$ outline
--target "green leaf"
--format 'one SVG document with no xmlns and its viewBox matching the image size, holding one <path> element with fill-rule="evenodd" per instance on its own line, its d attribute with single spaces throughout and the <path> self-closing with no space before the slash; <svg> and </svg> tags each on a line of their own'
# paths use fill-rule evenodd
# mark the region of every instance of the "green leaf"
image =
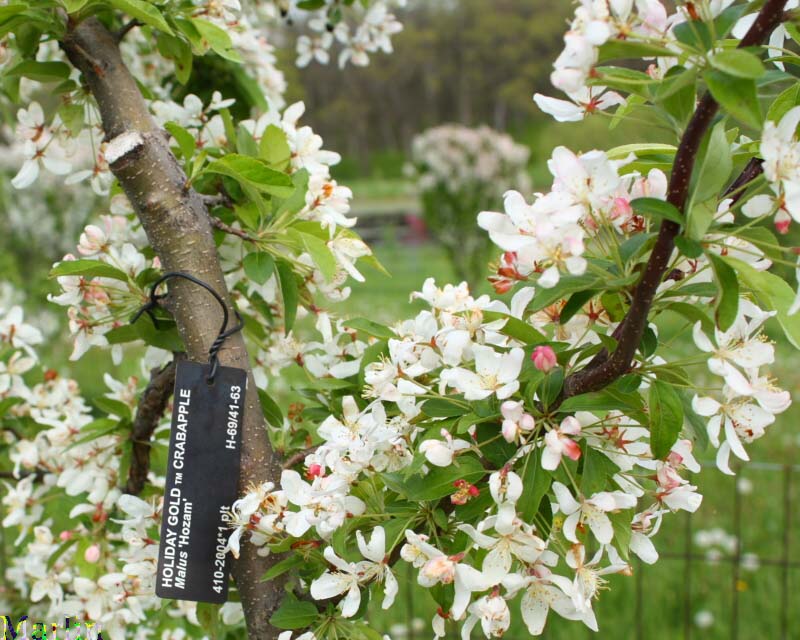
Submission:
<svg viewBox="0 0 800 640">
<path fill-rule="evenodd" d="M 202 19 L 193 18 L 190 20 L 199 33 L 206 48 L 209 48 L 221 57 L 234 62 L 242 62 L 241 57 L 235 49 L 229 34 L 222 28 L 206 20 Z"/>
<path fill-rule="evenodd" d="M 642 251 L 643 247 L 651 241 L 655 240 L 655 234 L 641 233 L 637 233 L 622 243 L 619 248 L 620 258 L 625 265 L 634 258 L 640 259 L 644 252 Z"/>
<path fill-rule="evenodd" d="M 618 512 L 610 513 L 608 515 L 612 523 L 614 533 L 613 538 L 613 543 L 623 560 L 629 561 L 629 550 L 632 533 L 632 528 L 631 526 L 634 514 L 634 510 L 623 510 Z"/>
<path fill-rule="evenodd" d="M 259 156 L 272 165 L 279 169 L 284 169 L 288 164 L 291 158 L 291 151 L 284 131 L 275 125 L 269 125 L 265 130 L 261 138 L 259 145 Z"/>
<path fill-rule="evenodd" d="M 261 581 L 269 581 L 289 571 L 294 568 L 305 564 L 306 562 L 302 555 L 298 554 L 292 554 L 282 560 L 274 565 L 262 576 Z"/>
<path fill-rule="evenodd" d="M 657 198 L 647 197 L 633 199 L 630 203 L 635 213 L 643 216 L 669 220 L 681 225 L 685 222 L 680 212 L 675 206 L 668 202 Z"/>
<path fill-rule="evenodd" d="M 679 125 L 683 125 L 694 112 L 696 104 L 696 82 L 697 72 L 696 68 L 686 69 L 678 65 L 670 69 L 667 73 L 664 80 L 656 92 L 656 101 L 661 103 L 668 113 L 676 120 Z"/>
<path fill-rule="evenodd" d="M 549 372 L 544 378 L 537 389 L 537 394 L 545 408 L 549 407 L 559 396 L 563 387 L 565 373 L 563 367 L 556 367 Z"/>
<path fill-rule="evenodd" d="M 465 415 L 467 411 L 463 404 L 454 401 L 450 401 L 445 398 L 433 398 L 425 401 L 422 407 L 423 413 L 430 417 L 456 417 Z"/>
<path fill-rule="evenodd" d="M 685 389 L 677 389 L 676 391 L 680 398 L 684 411 L 684 415 L 690 434 L 698 445 L 701 450 L 707 450 L 709 443 L 709 439 L 707 429 L 707 419 L 699 416 L 694 410 L 692 406 L 692 397 Z"/>
<path fill-rule="evenodd" d="M 296 189 L 289 176 L 270 167 L 262 160 L 236 154 L 229 154 L 211 163 L 206 167 L 205 172 L 229 176 L 244 185 L 275 196 L 283 198 L 289 197 Z"/>
<path fill-rule="evenodd" d="M 333 254 L 325 241 L 311 234 L 299 232 L 303 245 L 322 274 L 327 282 L 332 282 L 338 271 L 338 264 Z"/>
<path fill-rule="evenodd" d="M 709 90 L 713 96 L 727 112 L 746 125 L 754 129 L 760 129 L 762 122 L 762 117 L 757 95 L 755 80 L 735 77 L 717 70 L 705 72 L 704 78 Z"/>
<path fill-rule="evenodd" d="M 706 201 L 698 203 L 690 203 L 686 233 L 689 239 L 696 242 L 701 242 L 712 223 L 717 211 L 717 199 L 716 196 Z"/>
<path fill-rule="evenodd" d="M 709 200 L 714 199 L 714 208 L 722 190 L 728 182 L 733 166 L 731 147 L 726 136 L 725 123 L 722 121 L 714 126 L 700 152 L 702 159 L 698 164 L 693 176 L 690 214 L 693 205 L 697 203 L 704 203 Z M 696 239 L 701 239 L 696 235 L 691 235 Z"/>
<path fill-rule="evenodd" d="M 600 85 L 614 89 L 617 89 L 644 96 L 649 96 L 648 88 L 658 82 L 647 74 L 643 72 L 621 67 L 603 67 L 595 67 L 596 76 L 590 78 L 589 85 Z"/>
<path fill-rule="evenodd" d="M 96 260 L 82 259 L 80 260 L 66 260 L 59 263 L 52 268 L 49 274 L 51 278 L 62 276 L 81 276 L 89 279 L 98 277 L 105 278 L 109 278 L 126 282 L 128 281 L 128 277 L 126 273 L 121 270 L 106 263 Z"/>
<path fill-rule="evenodd" d="M 609 389 L 602 391 L 589 393 L 571 397 L 565 400 L 559 407 L 558 411 L 561 413 L 573 413 L 579 411 L 583 411 L 594 412 L 600 414 L 610 411 L 615 411 L 623 409 L 628 403 L 621 401 L 620 395 Z M 627 405 L 636 410 L 641 410 L 641 405 Z M 634 397 L 632 392 L 626 400 L 630 401 Z"/>
<path fill-rule="evenodd" d="M 5 75 L 8 77 L 25 77 L 43 83 L 61 81 L 69 78 L 71 68 L 67 63 L 56 61 L 41 62 L 33 60 L 24 60 L 7 71 Z"/>
<path fill-rule="evenodd" d="M 113 6 L 145 24 L 153 27 L 168 34 L 173 34 L 172 30 L 159 9 L 151 3 L 143 0 L 109 0 L 109 3 Z"/>
<path fill-rule="evenodd" d="M 621 39 L 613 39 L 600 46 L 598 56 L 599 62 L 615 59 L 619 59 L 649 57 L 675 57 L 675 52 L 661 46 Z"/>
<path fill-rule="evenodd" d="M 498 332 L 513 338 L 527 345 L 535 345 L 546 341 L 546 337 L 529 324 L 515 317 L 500 312 L 486 311 L 484 314 L 484 321 L 491 322 L 498 320 L 505 319 L 506 321 L 504 325 Z"/>
<path fill-rule="evenodd" d="M 297 313 L 297 309 L 299 302 L 299 290 L 295 274 L 290 263 L 280 259 L 276 263 L 284 309 L 284 328 L 286 335 L 290 332 L 294 325 Z"/>
<path fill-rule="evenodd" d="M 714 323 L 708 315 L 704 311 L 702 306 L 690 304 L 685 302 L 673 302 L 665 307 L 665 311 L 671 311 L 680 315 L 694 324 L 701 322 L 704 331 L 708 333 L 713 333 Z"/>
<path fill-rule="evenodd" d="M 183 159 L 188 161 L 193 157 L 196 147 L 194 136 L 181 126 L 173 122 L 169 122 L 165 124 L 166 130 L 170 133 L 177 143 Z"/>
<path fill-rule="evenodd" d="M 258 284 L 264 285 L 269 279 L 275 270 L 275 262 L 271 255 L 265 252 L 253 252 L 246 255 L 243 260 L 243 267 L 247 277 Z"/>
<path fill-rule="evenodd" d="M 310 602 L 297 600 L 295 597 L 289 594 L 284 600 L 280 607 L 271 617 L 269 621 L 273 626 L 279 629 L 288 630 L 301 629 L 309 626 L 319 617 L 319 612 L 316 606 Z"/>
<path fill-rule="evenodd" d="M 739 296 L 739 283 L 735 270 L 721 258 L 712 252 L 707 252 L 707 256 L 712 265 L 716 280 L 719 286 L 719 292 L 716 303 L 715 310 L 716 323 L 722 331 L 727 331 L 733 324 L 738 314 Z"/>
<path fill-rule="evenodd" d="M 544 288 L 538 287 L 535 295 L 528 308 L 528 311 L 535 312 L 556 302 L 578 291 L 589 289 L 595 289 L 604 285 L 604 281 L 596 276 L 590 274 L 578 275 L 580 276 L 568 275 L 560 278 L 558 284 L 554 287 L 548 289 Z"/>
<path fill-rule="evenodd" d="M 23 398 L 15 397 L 9 397 L 0 401 L 0 417 L 5 416 L 9 410 L 15 406 L 24 402 L 25 401 Z"/>
<path fill-rule="evenodd" d="M 525 465 L 521 473 L 523 484 L 525 488 L 517 503 L 517 510 L 520 514 L 524 522 L 532 523 L 542 500 L 549 490 L 552 482 L 552 474 L 541 467 L 541 449 L 534 449 L 525 459 Z"/>
<path fill-rule="evenodd" d="M 664 459 L 669 454 L 672 447 L 677 440 L 683 425 L 684 416 L 682 403 L 674 388 L 670 385 L 659 380 L 653 380 L 650 387 L 648 401 L 650 413 L 650 442 L 653 455 L 655 459 Z"/>
<path fill-rule="evenodd" d="M 168 351 L 177 352 L 184 351 L 184 345 L 173 320 L 164 320 L 159 318 L 158 329 L 153 323 L 149 315 L 145 314 L 139 318 L 133 326 L 138 334 L 140 339 L 144 340 L 146 344 L 160 348 Z"/>
<path fill-rule="evenodd" d="M 193 54 L 190 45 L 179 37 L 168 35 L 160 32 L 157 41 L 157 47 L 162 56 L 173 61 L 175 66 L 175 76 L 181 84 L 185 85 L 190 80 L 193 64 Z"/>
<path fill-rule="evenodd" d="M 756 79 L 764 75 L 765 69 L 760 59 L 753 54 L 742 49 L 727 49 L 714 54 L 710 59 L 711 65 L 720 71 L 735 77 L 751 79 Z"/>
<path fill-rule="evenodd" d="M 276 213 L 277 216 L 287 213 L 295 214 L 305 207 L 306 203 L 306 195 L 308 188 L 309 172 L 305 169 L 301 169 L 292 174 L 291 178 L 294 189 L 291 195 L 281 204 Z"/>
<path fill-rule="evenodd" d="M 777 124 L 789 110 L 800 104 L 800 84 L 794 83 L 790 87 L 777 96 L 771 105 L 767 113 L 766 120 Z"/>
<path fill-rule="evenodd" d="M 761 304 L 768 310 L 777 312 L 777 319 L 784 331 L 787 338 L 796 348 L 800 349 L 800 313 L 789 316 L 788 312 L 794 302 L 796 295 L 791 286 L 782 278 L 766 271 L 758 271 L 748 264 L 740 260 L 726 256 L 722 258 L 737 272 L 740 282 L 750 289 Z"/>
<path fill-rule="evenodd" d="M 581 491 L 584 495 L 589 496 L 606 489 L 608 479 L 621 470 L 604 454 L 590 446 L 586 446 L 584 452 L 583 466 L 581 482 Z"/>
<path fill-rule="evenodd" d="M 700 257 L 703 253 L 703 248 L 701 244 L 694 239 L 683 236 L 679 236 L 675 238 L 675 244 L 679 251 L 688 258 L 695 259 Z"/>
<path fill-rule="evenodd" d="M 104 396 L 100 396 L 92 401 L 94 405 L 106 414 L 113 415 L 125 419 L 130 419 L 132 416 L 130 407 L 122 401 L 110 398 Z"/>
<path fill-rule="evenodd" d="M 283 414 L 279 406 L 266 391 L 258 388 L 258 394 L 263 414 L 266 420 L 268 425 L 274 428 L 281 428 L 284 420 Z"/>
<path fill-rule="evenodd" d="M 364 333 L 374 337 L 386 340 L 397 338 L 397 334 L 388 327 L 373 321 L 365 318 L 357 317 L 345 321 L 344 326 Z"/>
<path fill-rule="evenodd" d="M 581 311 L 586 303 L 587 303 L 599 293 L 599 291 L 591 289 L 574 293 L 560 312 L 558 322 L 563 326 L 577 313 Z"/>
<path fill-rule="evenodd" d="M 455 492 L 454 482 L 461 479 L 473 484 L 481 479 L 488 473 L 478 459 L 470 455 L 462 455 L 455 458 L 452 464 L 447 467 L 441 467 L 431 466 L 430 472 L 424 476 L 416 475 L 398 483 L 401 474 L 395 473 L 382 474 L 388 486 L 399 491 L 413 501 L 428 501 L 437 500 L 450 495 Z"/>
</svg>

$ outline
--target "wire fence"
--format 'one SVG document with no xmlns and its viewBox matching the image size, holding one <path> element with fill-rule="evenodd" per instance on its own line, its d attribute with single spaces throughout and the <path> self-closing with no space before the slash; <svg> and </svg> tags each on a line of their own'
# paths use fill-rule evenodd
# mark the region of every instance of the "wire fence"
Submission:
<svg viewBox="0 0 800 640">
<path fill-rule="evenodd" d="M 651 567 L 632 557 L 633 585 L 623 586 L 624 580 L 613 582 L 611 592 L 604 593 L 600 601 L 614 596 L 613 628 L 605 624 L 604 610 L 597 613 L 602 632 L 598 635 L 574 622 L 563 624 L 552 613 L 543 637 L 568 640 L 598 637 L 631 640 L 754 640 L 787 640 L 800 638 L 800 558 L 796 535 L 800 508 L 794 509 L 795 492 L 800 480 L 800 466 L 750 462 L 746 468 L 748 474 L 763 473 L 770 476 L 767 488 L 751 497 L 740 485 L 742 476 L 729 481 L 721 495 L 705 495 L 713 500 L 717 514 L 731 519 L 727 553 L 704 551 L 697 542 L 709 520 L 705 504 L 697 513 L 676 515 L 669 531 L 662 531 L 656 539 L 660 557 L 658 564 Z M 423 591 L 415 587 L 417 570 L 407 566 L 401 602 L 404 621 L 394 625 L 391 637 L 395 640 L 418 640 L 432 638 L 429 623 L 435 607 Z M 758 556 L 747 552 L 747 534 L 767 541 L 758 544 L 767 550 Z M 718 608 L 713 616 L 699 605 L 710 590 L 713 594 Z M 768 579 L 750 587 L 748 575 L 763 571 L 769 572 Z M 512 626 L 505 638 L 509 640 L 523 640 L 529 636 Z M 448 625 L 447 640 L 460 638 L 456 625 Z M 665 588 L 656 589 L 654 583 L 663 582 L 663 576 L 671 576 Z M 767 518 L 770 522 L 770 537 L 764 533 Z M 744 592 L 750 592 L 751 600 L 743 602 Z M 483 637 L 478 626 L 472 637 Z M 624 595 L 614 594 L 620 586 Z M 714 463 L 702 463 L 706 467 L 714 467 Z M 763 629 L 756 636 L 753 628 Z M 769 515 L 763 515 L 765 504 Z M 753 508 L 757 501 L 761 508 Z"/>
</svg>

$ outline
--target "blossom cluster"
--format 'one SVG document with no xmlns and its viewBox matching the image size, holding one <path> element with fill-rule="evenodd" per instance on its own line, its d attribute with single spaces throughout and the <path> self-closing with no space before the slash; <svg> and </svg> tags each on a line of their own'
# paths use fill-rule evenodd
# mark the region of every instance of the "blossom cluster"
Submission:
<svg viewBox="0 0 800 640">
<path fill-rule="evenodd" d="M 708 367 L 711 373 L 723 379 L 724 383 L 719 399 L 699 394 L 694 396 L 693 407 L 697 413 L 708 418 L 708 434 L 713 446 L 718 448 L 717 465 L 724 472 L 732 475 L 729 460 L 731 452 L 739 459 L 747 461 L 749 457 L 743 445 L 763 436 L 767 427 L 775 422 L 775 416 L 790 408 L 791 395 L 780 388 L 762 369 L 775 361 L 775 347 L 762 333 L 762 325 L 775 313 L 765 312 L 749 301 L 741 300 L 737 318 L 731 327 L 725 331 L 715 328 L 712 341 L 699 324 L 694 326 L 694 339 L 698 349 L 709 354 Z"/>
<path fill-rule="evenodd" d="M 158 527 L 158 501 L 146 502 L 121 493 L 124 450 L 130 443 L 125 420 L 132 417 L 144 380 L 136 377 L 122 382 L 105 375 L 109 391 L 105 397 L 116 413 L 95 420 L 76 383 L 40 366 L 35 348 L 43 339 L 39 330 L 26 322 L 20 306 L 0 310 L 0 340 L 4 348 L 0 368 L 0 398 L 6 407 L 4 441 L 16 481 L 3 481 L 3 526 L 18 533 L 14 542 L 18 551 L 12 556 L 5 578 L 20 588 L 20 596 L 26 600 L 30 617 L 55 620 L 64 615 L 99 622 L 110 637 L 122 637 L 131 625 L 145 625 L 149 612 L 160 605 L 153 592 L 158 545 L 146 528 Z M 143 361 L 143 367 L 163 364 L 164 354 L 152 350 Z M 177 616 L 194 616 L 194 606 L 185 606 L 177 610 Z M 150 478 L 157 486 L 164 483 L 154 475 Z M 51 506 L 57 498 L 58 513 Z"/>
<path fill-rule="evenodd" d="M 588 255 L 608 255 L 608 242 L 617 243 L 616 235 L 630 235 L 647 230 L 647 221 L 635 213 L 630 203 L 637 198 L 648 197 L 662 199 L 666 198 L 667 178 L 660 169 L 652 169 L 644 176 L 635 171 L 620 176 L 620 170 L 634 158 L 611 160 L 605 152 L 595 150 L 578 155 L 564 147 L 556 147 L 547 165 L 554 179 L 552 190 L 546 194 L 537 194 L 531 205 L 518 190 L 505 193 L 505 213 L 483 212 L 478 217 L 479 226 L 488 231 L 493 242 L 506 252 L 493 283 L 498 292 L 508 291 L 515 282 L 528 279 L 534 273 L 539 286 L 551 288 L 557 285 L 562 274 L 581 275 L 587 270 L 586 238 L 594 238 L 594 248 Z M 608 230 L 613 231 L 609 239 Z"/>
<path fill-rule="evenodd" d="M 485 191 L 492 197 L 499 197 L 513 185 L 525 191 L 529 179 L 526 173 L 530 152 L 528 148 L 515 142 L 509 135 L 494 130 L 487 126 L 472 128 L 455 124 L 447 124 L 429 129 L 415 137 L 412 142 L 412 165 L 409 170 L 416 178 L 420 188 L 424 193 L 442 185 L 451 193 Z"/>
<path fill-rule="evenodd" d="M 338 57 L 338 65 L 343 68 L 348 62 L 356 66 L 365 66 L 369 64 L 369 55 L 378 52 L 391 53 L 393 50 L 391 38 L 402 30 L 403 26 L 391 11 L 393 6 L 405 7 L 407 0 L 376 0 L 370 3 L 356 16 L 353 24 L 337 16 L 336 10 L 341 11 L 338 1 L 326 0 L 325 6 L 308 15 L 307 25 L 311 35 L 305 34 L 298 37 L 296 45 L 297 58 L 296 63 L 299 67 L 305 67 L 313 61 L 323 64 L 328 64 L 330 60 L 330 51 L 336 42 L 342 47 Z"/>
<path fill-rule="evenodd" d="M 359 610 L 360 590 L 373 583 L 386 582 L 384 606 L 390 605 L 396 589 L 385 559 L 401 543 L 400 558 L 418 567 L 420 586 L 453 585 L 455 595 L 450 610 L 440 610 L 432 624 L 437 635 L 444 635 L 445 619 L 464 620 L 466 629 L 480 622 L 488 637 L 501 635 L 511 622 L 507 602 L 521 595 L 523 618 L 532 634 L 541 634 L 548 610 L 597 628 L 591 605 L 607 573 L 628 573 L 627 550 L 652 563 L 659 557 L 651 540 L 665 514 L 679 510 L 695 511 L 702 500 L 695 487 L 681 477 L 682 470 L 699 471 L 690 440 L 678 439 L 665 461 L 652 458 L 647 427 L 618 411 L 583 411 L 557 420 L 529 409 L 522 389 L 538 374 L 555 369 L 551 347 L 542 347 L 536 358 L 526 356 L 521 342 L 502 333 L 510 316 L 549 333 L 556 329 L 547 314 L 525 312 L 533 296 L 533 288 L 519 290 L 509 308 L 487 296 L 472 298 L 465 284 L 440 288 L 430 279 L 416 296 L 431 308 L 394 327 L 381 357 L 371 362 L 353 355 L 354 368 L 360 360 L 366 386 L 362 403 L 347 395 L 342 401 L 341 414 L 330 415 L 317 429 L 322 442 L 304 459 L 306 481 L 295 471 L 284 471 L 279 488 L 269 484 L 254 489 L 233 506 L 236 529 L 229 543 L 235 554 L 245 533 L 267 553 L 288 537 L 329 541 L 323 556 L 332 567 L 311 583 L 311 595 L 319 599 L 338 597 L 344 618 Z M 408 529 L 402 541 L 387 539 L 386 524 L 374 527 L 369 545 L 357 528 L 362 561 L 350 562 L 334 550 L 335 532 L 350 520 L 370 522 L 364 501 L 353 494 L 355 487 L 378 477 L 403 496 L 395 478 L 420 465 L 433 478 L 438 468 L 456 474 L 447 493 L 456 509 L 437 533 L 441 547 L 428 535 Z M 550 526 L 539 516 L 521 514 L 522 478 L 538 467 L 556 476 L 544 498 L 557 516 Z M 568 468 L 586 455 L 605 458 L 615 489 L 583 491 Z M 573 320 L 575 329 L 570 347 L 590 343 L 610 325 L 593 319 L 589 310 Z M 495 431 L 484 423 L 502 422 L 502 436 L 508 445 L 499 459 L 483 457 Z M 478 522 L 460 521 L 458 508 L 489 493 Z M 430 405 L 452 401 L 457 418 L 437 418 Z M 466 547 L 454 545 L 448 531 L 465 531 L 470 541 Z M 471 403 L 487 403 L 485 418 L 470 412 Z M 589 536 L 600 546 L 593 558 L 585 555 Z M 475 455 L 487 461 L 490 469 L 474 472 Z"/>
</svg>

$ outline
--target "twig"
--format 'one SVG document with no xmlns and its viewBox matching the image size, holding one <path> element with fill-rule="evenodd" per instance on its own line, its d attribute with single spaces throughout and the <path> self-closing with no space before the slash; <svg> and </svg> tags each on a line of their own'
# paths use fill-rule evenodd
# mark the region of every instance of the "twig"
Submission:
<svg viewBox="0 0 800 640">
<path fill-rule="evenodd" d="M 225 193 L 219 193 L 221 194 L 214 195 L 200 194 L 200 196 L 206 206 L 210 209 L 219 206 L 224 206 L 228 208 L 232 208 L 234 204 L 230 197 Z"/>
<path fill-rule="evenodd" d="M 258 240 L 243 230 L 238 229 L 229 225 L 218 218 L 210 216 L 212 226 L 228 234 L 236 236 L 246 241 L 255 243 Z"/>
<path fill-rule="evenodd" d="M 618 331 L 618 344 L 614 353 L 601 352 L 583 369 L 566 377 L 560 398 L 555 403 L 556 407 L 567 398 L 602 389 L 629 371 L 647 324 L 650 310 L 658 287 L 661 283 L 674 247 L 674 241 L 680 231 L 680 224 L 666 219 L 662 224 L 655 244 L 643 274 L 635 290 L 630 308 Z M 702 139 L 720 107 L 710 93 L 706 93 L 701 100 L 684 134 L 677 152 L 668 191 L 667 201 L 680 211 L 684 211 L 688 197 L 691 177 Z M 744 48 L 761 43 L 783 18 L 786 0 L 767 0 L 753 24 L 738 46 Z"/>
<path fill-rule="evenodd" d="M 34 475 L 36 481 L 41 481 L 48 472 L 48 471 L 38 468 L 32 471 L 22 471 L 15 475 L 14 472 L 8 471 L 0 471 L 0 479 L 7 479 L 20 480 Z"/>
<path fill-rule="evenodd" d="M 737 203 L 745 193 L 744 187 L 763 172 L 763 160 L 754 156 L 748 163 L 736 179 L 725 192 L 725 197 L 730 197 L 732 201 L 731 206 Z"/>
<path fill-rule="evenodd" d="M 125 490 L 127 494 L 138 495 L 143 490 L 150 468 L 150 460 L 151 438 L 163 415 L 173 392 L 176 362 L 184 356 L 176 353 L 174 360 L 161 369 L 152 369 L 151 374 L 151 379 L 141 397 L 129 438 L 132 444 L 132 460 Z"/>
<path fill-rule="evenodd" d="M 315 446 L 305 450 L 296 453 L 286 460 L 283 464 L 283 469 L 288 469 L 298 464 L 303 462 L 307 456 L 315 452 L 319 448 Z"/>
<path fill-rule="evenodd" d="M 114 34 L 117 43 L 121 42 L 130 31 L 135 28 L 143 25 L 138 19 L 133 19 L 128 22 L 120 29 Z"/>
</svg>

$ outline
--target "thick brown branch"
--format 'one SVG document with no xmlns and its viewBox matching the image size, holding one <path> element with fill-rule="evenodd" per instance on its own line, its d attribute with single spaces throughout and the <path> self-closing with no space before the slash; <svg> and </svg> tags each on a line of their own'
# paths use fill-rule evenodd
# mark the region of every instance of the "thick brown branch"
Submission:
<svg viewBox="0 0 800 640">
<path fill-rule="evenodd" d="M 69 24 L 61 44 L 71 62 L 83 73 L 83 80 L 94 97 L 101 115 L 104 131 L 109 143 L 106 154 L 111 169 L 134 207 L 151 244 L 166 270 L 187 272 L 207 283 L 222 295 L 230 307 L 230 298 L 217 252 L 208 211 L 200 194 L 187 187 L 187 177 L 169 147 L 168 141 L 153 119 L 135 80 L 124 63 L 115 37 L 98 19 L 90 18 L 78 24 Z M 221 364 L 247 370 L 249 389 L 246 396 L 239 489 L 269 481 L 279 482 L 281 471 L 280 457 L 274 453 L 270 445 L 245 345 L 241 333 L 228 338 L 219 355 Z M 281 558 L 278 554 L 265 558 L 259 556 L 255 547 L 248 542 L 243 545 L 240 557 L 233 569 L 251 640 L 272 640 L 278 634 L 268 621 L 284 596 L 282 579 L 262 583 L 261 576 Z M 174 316 L 189 359 L 203 362 L 219 329 L 219 310 L 213 298 L 200 288 L 183 281 L 177 281 L 169 287 L 169 307 Z"/>
<path fill-rule="evenodd" d="M 144 488 L 150 468 L 151 438 L 161 419 L 167 407 L 174 388 L 174 383 L 176 360 L 161 369 L 156 368 L 151 371 L 151 379 L 143 393 L 138 405 L 135 419 L 132 426 L 130 437 L 132 445 L 132 460 L 125 490 L 127 494 L 138 495 Z"/>
<path fill-rule="evenodd" d="M 629 371 L 648 322 L 650 310 L 658 287 L 662 281 L 675 245 L 674 241 L 680 231 L 680 226 L 672 221 L 663 221 L 648 262 L 634 293 L 630 308 L 615 336 L 618 340 L 617 349 L 611 354 L 601 353 L 583 369 L 567 377 L 565 381 L 561 399 L 601 389 L 608 385 Z M 719 106 L 708 92 L 701 100 L 683 136 L 676 155 L 668 190 L 667 200 L 681 212 L 685 210 L 693 170 L 700 145 L 704 135 L 713 121 Z M 749 31 L 738 46 L 745 47 L 760 44 L 782 20 L 787 0 L 767 0 Z"/>
</svg>

